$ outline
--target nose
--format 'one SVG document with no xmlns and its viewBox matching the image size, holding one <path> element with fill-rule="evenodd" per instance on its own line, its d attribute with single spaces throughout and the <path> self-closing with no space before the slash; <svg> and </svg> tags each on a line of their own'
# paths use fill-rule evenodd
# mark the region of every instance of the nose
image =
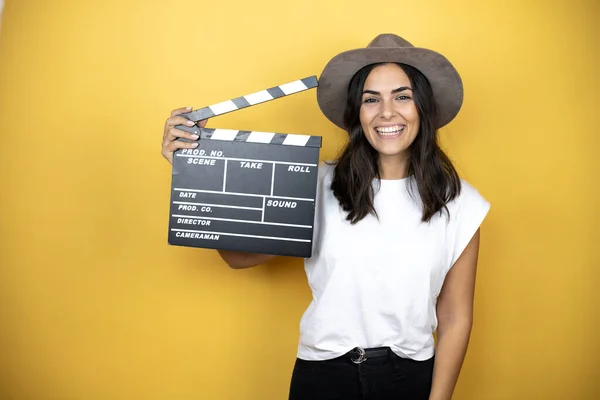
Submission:
<svg viewBox="0 0 600 400">
<path fill-rule="evenodd" d="M 386 119 L 390 119 L 393 115 L 394 113 L 393 102 L 388 100 L 383 100 L 382 102 L 381 100 L 381 105 L 380 114 L 382 118 Z"/>
</svg>

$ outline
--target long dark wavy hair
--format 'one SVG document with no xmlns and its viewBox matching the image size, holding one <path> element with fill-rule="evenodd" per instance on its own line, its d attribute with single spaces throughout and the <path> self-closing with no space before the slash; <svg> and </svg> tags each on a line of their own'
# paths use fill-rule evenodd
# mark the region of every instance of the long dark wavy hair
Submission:
<svg viewBox="0 0 600 400">
<path fill-rule="evenodd" d="M 411 81 L 413 96 L 420 120 L 419 132 L 409 149 L 408 174 L 415 183 L 422 206 L 422 221 L 427 222 L 436 214 L 448 210 L 446 204 L 459 195 L 461 190 L 460 178 L 451 161 L 439 146 L 437 130 L 434 125 L 437 118 L 437 109 L 430 83 L 420 71 L 411 66 L 398 63 Z M 344 122 L 349 135 L 349 140 L 337 161 L 331 188 L 344 211 L 348 212 L 347 218 L 353 225 L 369 214 L 377 216 L 373 203 L 375 192 L 373 181 L 380 178 L 378 163 L 378 153 L 367 140 L 360 122 L 360 110 L 364 85 L 369 73 L 380 64 L 372 64 L 363 68 L 356 73 L 349 84 L 347 100 L 344 116 Z"/>
</svg>

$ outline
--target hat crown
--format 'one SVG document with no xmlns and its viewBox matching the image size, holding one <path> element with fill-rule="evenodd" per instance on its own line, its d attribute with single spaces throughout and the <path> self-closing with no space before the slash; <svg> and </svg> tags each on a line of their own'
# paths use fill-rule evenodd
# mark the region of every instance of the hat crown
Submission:
<svg viewBox="0 0 600 400">
<path fill-rule="evenodd" d="M 396 48 L 415 47 L 411 43 L 399 36 L 394 34 L 380 34 L 371 41 L 367 46 L 369 48 Z"/>
</svg>

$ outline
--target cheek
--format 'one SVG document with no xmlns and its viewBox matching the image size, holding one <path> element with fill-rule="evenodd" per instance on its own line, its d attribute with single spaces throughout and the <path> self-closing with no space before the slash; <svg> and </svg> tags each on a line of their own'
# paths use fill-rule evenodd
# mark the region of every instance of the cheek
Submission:
<svg viewBox="0 0 600 400">
<path fill-rule="evenodd" d="M 409 108 L 407 111 L 406 118 L 414 124 L 417 125 L 421 124 L 420 123 L 420 119 L 416 108 L 413 104 L 413 107 Z"/>
<path fill-rule="evenodd" d="M 368 111 L 365 107 L 361 107 L 359 114 L 359 116 L 360 122 L 364 132 L 366 133 L 370 124 L 369 112 Z"/>
<path fill-rule="evenodd" d="M 415 132 L 415 135 L 417 135 L 420 129 L 420 120 L 418 116 L 416 116 L 412 121 L 412 125 Z"/>
<path fill-rule="evenodd" d="M 420 118 L 417 110 L 415 105 L 410 106 L 403 110 L 403 114 L 402 115 L 409 124 L 410 128 L 407 137 L 408 142 L 409 140 L 409 145 L 411 145 L 415 139 L 419 132 L 420 128 Z"/>
<path fill-rule="evenodd" d="M 413 123 L 418 126 L 420 123 L 420 119 L 418 114 L 415 110 L 415 114 L 413 119 Z"/>
</svg>

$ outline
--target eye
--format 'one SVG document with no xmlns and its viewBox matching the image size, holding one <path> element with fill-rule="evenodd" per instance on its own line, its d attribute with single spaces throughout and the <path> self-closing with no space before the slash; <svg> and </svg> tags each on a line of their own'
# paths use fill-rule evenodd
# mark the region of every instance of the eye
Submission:
<svg viewBox="0 0 600 400">
<path fill-rule="evenodd" d="M 377 102 L 377 99 L 373 98 L 367 98 L 362 102 L 365 103 L 373 103 Z"/>
<path fill-rule="evenodd" d="M 395 99 L 400 100 L 410 100 L 411 98 L 410 96 L 406 95 L 400 95 Z"/>
</svg>

